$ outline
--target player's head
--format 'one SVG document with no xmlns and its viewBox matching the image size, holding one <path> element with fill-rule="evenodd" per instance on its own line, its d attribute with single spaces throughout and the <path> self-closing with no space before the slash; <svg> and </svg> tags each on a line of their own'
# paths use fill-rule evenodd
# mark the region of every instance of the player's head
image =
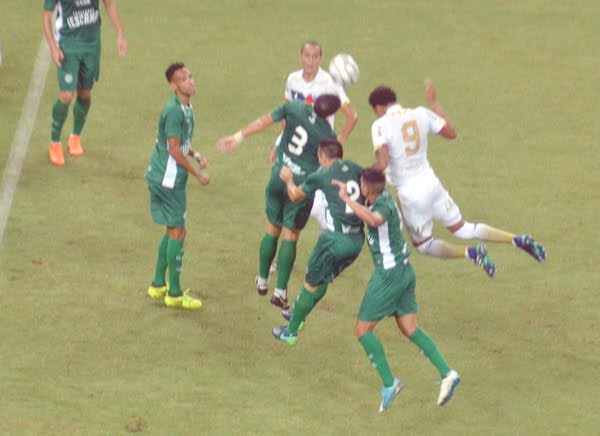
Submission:
<svg viewBox="0 0 600 436">
<path fill-rule="evenodd" d="M 300 53 L 300 58 L 304 76 L 310 78 L 314 78 L 318 72 L 322 58 L 322 49 L 319 43 L 312 41 L 307 41 L 302 45 Z"/>
<path fill-rule="evenodd" d="M 387 86 L 378 86 L 370 93 L 369 98 L 369 103 L 377 115 L 381 116 L 382 115 L 381 111 L 385 112 L 385 108 L 391 104 L 396 103 L 396 95 L 393 89 Z"/>
<path fill-rule="evenodd" d="M 316 114 L 320 117 L 325 119 L 331 115 L 335 114 L 340 107 L 341 106 L 341 102 L 338 96 L 333 94 L 321 94 L 315 101 L 313 106 Z"/>
<path fill-rule="evenodd" d="M 343 159 L 343 147 L 341 143 L 335 139 L 327 139 L 320 142 L 318 152 L 318 156 L 320 165 L 326 167 L 330 166 L 330 164 L 339 159 Z"/>
<path fill-rule="evenodd" d="M 195 82 L 189 69 L 181 62 L 177 62 L 170 65 L 165 72 L 165 76 L 171 87 L 176 93 L 188 97 L 190 97 L 195 94 Z"/>
<path fill-rule="evenodd" d="M 360 177 L 361 183 L 361 192 L 364 197 L 371 195 L 376 196 L 383 192 L 385 188 L 386 182 L 385 174 L 381 171 L 373 168 L 366 168 L 361 171 Z"/>
</svg>

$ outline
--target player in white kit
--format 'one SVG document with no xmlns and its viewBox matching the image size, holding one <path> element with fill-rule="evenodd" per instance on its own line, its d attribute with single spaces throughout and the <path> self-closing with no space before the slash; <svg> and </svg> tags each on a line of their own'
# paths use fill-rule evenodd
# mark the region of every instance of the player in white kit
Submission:
<svg viewBox="0 0 600 436">
<path fill-rule="evenodd" d="M 481 266 L 490 277 L 495 276 L 495 266 L 487 257 L 487 249 L 484 244 L 468 247 L 451 244 L 443 240 L 433 238 L 433 220 L 443 225 L 458 238 L 510 243 L 522 249 L 539 261 L 545 260 L 545 250 L 528 234 L 517 235 L 495 228 L 483 223 L 470 223 L 463 218 L 458 207 L 433 171 L 427 158 L 428 136 L 432 132 L 448 139 L 454 139 L 457 134 L 455 127 L 437 103 L 435 89 L 431 80 L 425 81 L 426 99 L 431 109 L 420 106 L 416 108 L 403 108 L 396 100 L 395 92 L 387 86 L 381 86 L 374 89 L 369 96 L 369 103 L 378 117 L 372 126 L 372 141 L 376 156 L 373 167 L 385 171 L 388 182 L 396 188 L 402 214 L 411 240 L 415 248 L 421 253 L 444 259 L 453 258 L 467 258 Z"/>
</svg>

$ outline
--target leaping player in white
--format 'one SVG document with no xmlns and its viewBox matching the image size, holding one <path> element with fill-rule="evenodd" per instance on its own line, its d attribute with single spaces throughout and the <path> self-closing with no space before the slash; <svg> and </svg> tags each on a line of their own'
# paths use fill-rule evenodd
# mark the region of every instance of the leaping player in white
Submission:
<svg viewBox="0 0 600 436">
<path fill-rule="evenodd" d="M 308 41 L 301 46 L 300 57 L 302 68 L 289 74 L 286 82 L 285 97 L 286 101 L 303 100 L 308 104 L 312 105 L 321 94 L 333 94 L 339 96 L 341 103 L 340 111 L 345 115 L 345 122 L 337 138 L 342 145 L 354 128 L 357 122 L 357 113 L 346 93 L 342 85 L 335 82 L 328 72 L 321 68 L 322 54 L 322 49 L 319 43 L 314 41 Z M 327 230 L 326 213 L 326 202 L 322 191 L 318 190 L 315 194 L 313 206 L 311 212 L 311 217 L 315 219 L 322 231 Z M 271 152 L 270 160 L 274 163 L 277 147 L 282 136 L 279 135 Z M 275 288 L 274 296 L 286 296 L 286 290 Z M 330 116 L 329 121 L 333 129 L 334 126 L 334 116 Z M 271 267 L 272 272 L 277 269 L 277 261 Z M 282 124 L 282 132 L 284 127 Z"/>
<path fill-rule="evenodd" d="M 465 220 L 458 207 L 435 174 L 427 158 L 428 138 L 430 132 L 448 139 L 454 139 L 457 134 L 456 128 L 436 101 L 436 91 L 431 80 L 425 80 L 426 101 L 431 109 L 420 106 L 413 109 L 402 107 L 396 100 L 396 94 L 390 87 L 382 86 L 375 88 L 369 96 L 369 102 L 377 117 L 372 126 L 372 140 L 375 153 L 375 162 L 372 167 L 385 171 L 388 182 L 396 188 L 402 214 L 410 237 L 415 248 L 421 253 L 444 259 L 455 258 L 466 258 L 481 266 L 491 278 L 495 275 L 495 265 L 488 259 L 486 246 L 482 243 L 468 247 L 451 244 L 443 240 L 432 238 L 433 220 L 441 223 L 455 236 L 461 239 L 473 239 L 509 243 L 525 251 L 540 262 L 545 260 L 545 250 L 528 234 L 517 235 L 495 228 L 483 223 L 472 223 Z"/>
</svg>

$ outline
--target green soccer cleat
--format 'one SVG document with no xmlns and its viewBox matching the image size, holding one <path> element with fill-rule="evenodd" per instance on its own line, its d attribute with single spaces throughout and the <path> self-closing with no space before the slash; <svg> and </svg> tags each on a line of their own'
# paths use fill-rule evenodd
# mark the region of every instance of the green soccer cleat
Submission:
<svg viewBox="0 0 600 436">
<path fill-rule="evenodd" d="M 159 286 L 155 286 L 153 282 L 150 287 L 148 289 L 148 295 L 154 299 L 160 299 L 164 298 L 167 294 L 168 290 L 168 285 Z"/>
<path fill-rule="evenodd" d="M 168 307 L 181 309 L 194 310 L 198 309 L 202 307 L 202 302 L 200 299 L 196 299 L 190 296 L 189 293 L 190 290 L 188 289 L 181 296 L 173 297 L 167 294 L 164 299 L 166 307 Z"/>
</svg>

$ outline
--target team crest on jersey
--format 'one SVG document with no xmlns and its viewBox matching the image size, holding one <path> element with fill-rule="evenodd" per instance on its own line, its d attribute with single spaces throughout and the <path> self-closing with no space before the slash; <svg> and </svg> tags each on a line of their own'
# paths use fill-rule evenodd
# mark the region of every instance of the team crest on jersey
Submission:
<svg viewBox="0 0 600 436">
<path fill-rule="evenodd" d="M 341 169 L 342 172 L 347 172 L 349 169 L 347 165 L 343 165 Z"/>
<path fill-rule="evenodd" d="M 64 78 L 65 82 L 69 84 L 73 82 L 73 75 L 69 73 L 67 74 L 66 74 Z"/>
</svg>

